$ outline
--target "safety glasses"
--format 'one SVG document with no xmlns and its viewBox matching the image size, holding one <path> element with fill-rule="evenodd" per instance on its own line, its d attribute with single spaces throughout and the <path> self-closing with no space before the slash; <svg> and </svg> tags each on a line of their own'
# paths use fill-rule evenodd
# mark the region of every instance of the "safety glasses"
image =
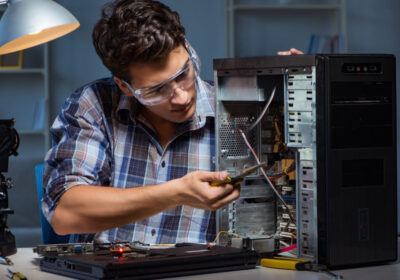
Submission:
<svg viewBox="0 0 400 280">
<path fill-rule="evenodd" d="M 135 98 L 141 103 L 148 106 L 152 106 L 160 104 L 170 99 L 174 95 L 177 88 L 185 91 L 189 89 L 195 82 L 199 74 L 200 62 L 197 55 L 192 47 L 187 42 L 188 48 L 189 57 L 184 66 L 170 77 L 164 81 L 158 84 L 149 87 L 138 89 L 133 89 L 129 83 L 125 81 L 123 81 L 130 91 Z"/>
</svg>

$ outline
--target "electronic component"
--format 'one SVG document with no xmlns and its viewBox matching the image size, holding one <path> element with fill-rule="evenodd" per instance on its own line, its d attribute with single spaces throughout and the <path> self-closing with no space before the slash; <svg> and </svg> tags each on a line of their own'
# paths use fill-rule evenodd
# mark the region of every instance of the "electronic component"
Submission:
<svg viewBox="0 0 400 280">
<path fill-rule="evenodd" d="M 57 244 L 53 244 L 39 245 L 33 248 L 34 252 L 40 255 L 69 255 L 86 254 L 90 254 L 97 251 L 104 250 L 117 254 L 120 253 L 129 252 L 133 250 L 140 250 L 145 251 L 150 249 L 152 247 L 148 244 L 144 244 L 140 242 L 134 241 L 136 242 L 124 242 L 102 243 L 75 243 Z"/>
<path fill-rule="evenodd" d="M 2 172 L 8 172 L 9 157 L 12 155 L 16 156 L 18 155 L 17 151 L 19 144 L 19 136 L 14 127 L 15 122 L 14 118 L 9 120 L 0 120 L 0 256 L 4 257 L 16 253 L 15 237 L 11 232 L 7 225 L 8 215 L 14 213 L 14 210 L 10 209 L 8 205 L 8 190 L 13 186 L 13 182 L 11 178 L 6 179 Z"/>
</svg>

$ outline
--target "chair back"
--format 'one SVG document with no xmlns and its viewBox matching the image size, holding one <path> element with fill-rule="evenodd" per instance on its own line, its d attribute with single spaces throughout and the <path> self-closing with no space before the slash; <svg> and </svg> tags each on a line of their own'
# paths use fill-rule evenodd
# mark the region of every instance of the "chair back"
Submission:
<svg viewBox="0 0 400 280">
<path fill-rule="evenodd" d="M 55 233 L 53 229 L 44 216 L 42 212 L 41 205 L 41 201 L 44 193 L 43 178 L 44 167 L 44 163 L 40 163 L 35 166 L 35 170 L 36 184 L 38 197 L 40 217 L 42 233 L 42 240 L 43 244 L 50 244 L 69 243 L 70 235 L 59 235 Z"/>
</svg>

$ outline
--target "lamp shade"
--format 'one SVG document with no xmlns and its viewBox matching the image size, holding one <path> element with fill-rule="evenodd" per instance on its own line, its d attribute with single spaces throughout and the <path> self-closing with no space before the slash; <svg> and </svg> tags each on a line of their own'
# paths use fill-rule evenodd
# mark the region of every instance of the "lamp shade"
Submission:
<svg viewBox="0 0 400 280">
<path fill-rule="evenodd" d="M 2 17 L 0 23 L 0 55 L 17 51 L 35 46 L 44 43 L 62 36 L 78 28 L 80 24 L 76 18 L 67 10 L 57 3 L 51 0 L 9 0 L 8 7 Z"/>
</svg>

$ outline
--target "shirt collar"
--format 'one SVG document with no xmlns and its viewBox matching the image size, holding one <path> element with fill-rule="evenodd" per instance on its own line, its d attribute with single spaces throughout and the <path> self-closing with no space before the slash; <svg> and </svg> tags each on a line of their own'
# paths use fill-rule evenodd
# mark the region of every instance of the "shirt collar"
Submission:
<svg viewBox="0 0 400 280">
<path fill-rule="evenodd" d="M 119 92 L 117 104 L 118 104 L 115 111 L 115 115 L 118 121 L 124 124 L 128 124 L 130 120 L 135 123 L 139 113 L 139 107 L 140 105 L 137 100 L 133 97 L 129 96 L 125 94 L 120 90 Z"/>
<path fill-rule="evenodd" d="M 207 117 L 215 117 L 215 108 L 214 91 L 212 86 L 198 77 L 196 85 L 197 94 L 196 105 L 196 110 L 194 115 L 192 118 L 193 124 L 192 129 L 203 127 L 205 125 Z"/>
</svg>

